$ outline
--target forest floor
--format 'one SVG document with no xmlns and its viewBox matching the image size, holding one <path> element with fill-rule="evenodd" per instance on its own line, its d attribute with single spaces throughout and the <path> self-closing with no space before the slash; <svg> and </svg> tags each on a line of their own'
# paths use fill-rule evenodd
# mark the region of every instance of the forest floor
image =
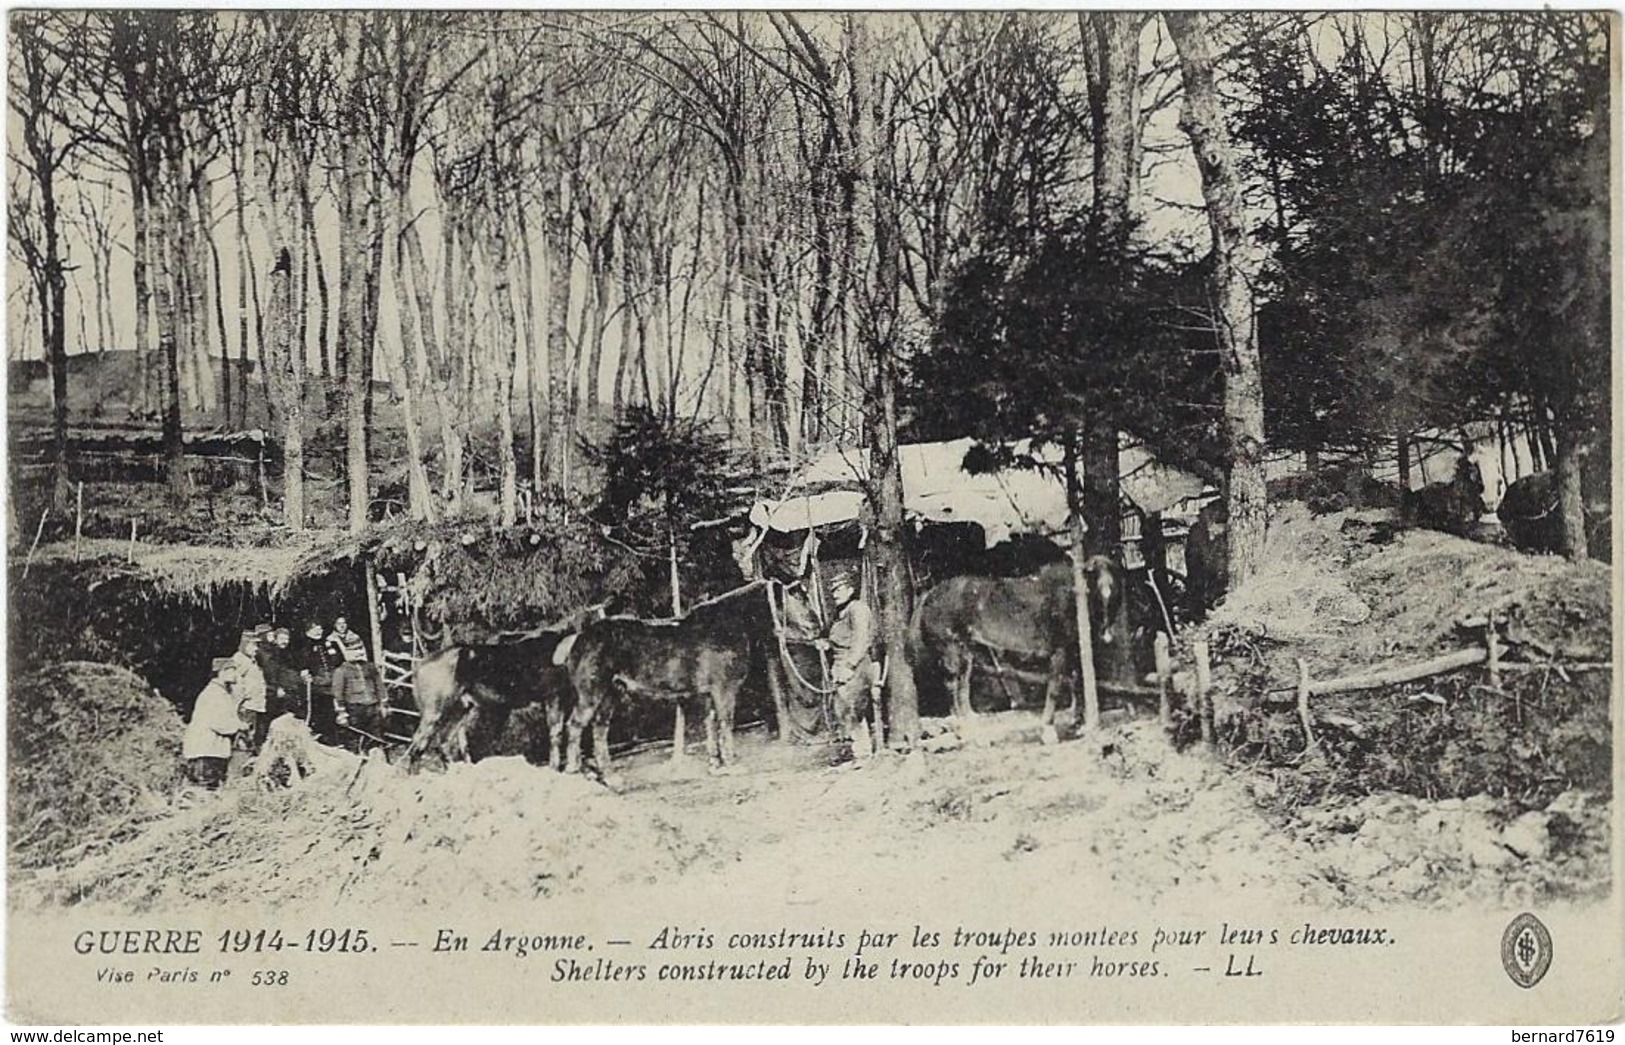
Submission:
<svg viewBox="0 0 1625 1045">
<path fill-rule="evenodd" d="M 1037 715 L 1028 709 L 986 714 L 964 724 L 934 720 L 922 751 L 837 763 L 830 745 L 781 746 L 760 729 L 741 732 L 737 764 L 715 775 L 697 752 L 678 764 L 656 749 L 617 760 L 618 789 L 502 757 L 409 775 L 396 765 L 309 745 L 296 726 L 216 795 L 180 789 L 164 813 L 142 806 L 140 826 L 93 824 L 52 848 L 72 860 L 13 861 L 9 899 L 14 910 L 83 905 L 120 911 L 181 909 L 193 904 L 344 905 L 430 912 L 449 898 L 495 903 L 584 895 L 611 906 L 661 888 L 812 903 L 866 894 L 875 883 L 905 881 L 922 895 L 1039 894 L 1058 885 L 1145 906 L 1181 895 L 1245 896 L 1260 902 L 1360 909 L 1493 907 L 1606 897 L 1611 887 L 1609 673 L 1551 712 L 1585 724 L 1603 760 L 1601 780 L 1562 754 L 1490 753 L 1571 773 L 1524 788 L 1471 783 L 1503 767 L 1458 736 L 1402 733 L 1445 718 L 1440 695 L 1419 702 L 1400 692 L 1376 718 L 1410 743 L 1439 741 L 1450 756 L 1491 767 L 1444 787 L 1369 786 L 1358 774 L 1388 771 L 1377 759 L 1341 762 L 1342 782 L 1308 791 L 1292 782 L 1317 771 L 1245 746 L 1177 749 L 1155 719 L 1113 715 L 1099 736 L 1040 745 Z M 1237 599 L 1213 624 L 1271 636 L 1261 664 L 1291 652 L 1289 623 L 1329 666 L 1352 668 L 1374 656 L 1424 653 L 1450 642 L 1455 609 L 1517 604 L 1525 627 L 1587 646 L 1586 656 L 1608 653 L 1609 596 L 1589 570 L 1417 532 L 1371 546 L 1341 520 L 1288 519 L 1280 532 L 1317 546 L 1295 560 L 1277 549 L 1273 589 Z M 1485 695 L 1448 695 L 1453 708 L 1472 713 Z M 1499 729 L 1502 718 L 1465 718 L 1469 728 Z M 1563 734 L 1540 734 L 1553 749 L 1571 743 Z M 1519 700 L 1520 723 L 1538 709 Z"/>
</svg>

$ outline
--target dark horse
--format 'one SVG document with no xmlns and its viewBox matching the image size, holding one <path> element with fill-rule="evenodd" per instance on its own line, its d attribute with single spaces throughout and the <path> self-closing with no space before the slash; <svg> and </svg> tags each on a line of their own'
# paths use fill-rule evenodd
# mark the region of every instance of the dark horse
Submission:
<svg viewBox="0 0 1625 1045">
<path fill-rule="evenodd" d="M 734 761 L 733 726 L 738 694 L 755 666 L 772 646 L 773 634 L 767 581 L 759 580 L 692 607 L 684 617 L 671 621 L 648 621 L 627 617 L 612 617 L 586 625 L 575 638 L 564 659 L 577 700 L 567 722 L 566 772 L 581 770 L 581 733 L 590 726 L 600 771 L 609 775 L 608 731 L 615 712 L 627 701 L 640 700 L 681 704 L 700 699 L 705 702 L 708 745 L 713 766 L 719 767 Z"/>
<path fill-rule="evenodd" d="M 1068 665 L 1074 663 L 1077 629 L 1071 564 L 1065 562 L 1048 565 L 1035 576 L 1008 578 L 965 576 L 950 578 L 928 591 L 919 601 L 912 623 L 912 644 L 920 665 L 937 669 L 950 684 L 955 715 L 972 716 L 970 684 L 978 652 L 1002 664 L 1003 657 L 1047 662 L 1045 702 L 1041 720 L 1047 740 L 1052 734 L 1057 691 L 1064 683 Z M 1122 678 L 1133 671 L 1123 568 L 1106 556 L 1091 556 L 1084 564 L 1095 658 L 1101 677 Z"/>
<path fill-rule="evenodd" d="M 415 770 L 423 754 L 432 748 L 439 751 L 443 758 L 472 760 L 467 743 L 468 729 L 457 728 L 483 718 L 493 733 L 499 733 L 512 711 L 535 702 L 545 704 L 550 737 L 549 762 L 556 770 L 560 763 L 560 744 L 569 680 L 565 670 L 554 663 L 560 644 L 573 632 L 562 627 L 541 629 L 512 642 L 453 646 L 420 661 L 414 673 L 414 690 L 421 720 L 406 753 L 408 770 Z"/>
<path fill-rule="evenodd" d="M 1402 518 L 1408 525 L 1442 531 L 1461 537 L 1471 537 L 1478 520 L 1485 510 L 1483 498 L 1485 488 L 1480 468 L 1470 453 L 1464 452 L 1457 459 L 1451 481 L 1431 484 L 1416 490 L 1405 490 L 1402 495 L 1401 506 Z"/>
<path fill-rule="evenodd" d="M 1558 553 L 1564 550 L 1562 513 L 1555 472 L 1547 470 L 1519 478 L 1507 487 L 1496 513 L 1512 546 L 1524 551 Z M 1606 561 L 1611 558 L 1611 506 L 1606 498 L 1583 499 L 1582 508 L 1590 557 Z"/>
</svg>

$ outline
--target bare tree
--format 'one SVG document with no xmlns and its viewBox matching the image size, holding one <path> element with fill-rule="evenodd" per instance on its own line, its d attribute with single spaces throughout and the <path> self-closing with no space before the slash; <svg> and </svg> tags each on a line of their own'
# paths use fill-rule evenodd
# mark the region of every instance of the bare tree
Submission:
<svg viewBox="0 0 1625 1045">
<path fill-rule="evenodd" d="M 1164 16 L 1180 57 L 1185 97 L 1180 123 L 1191 142 L 1200 173 L 1212 243 L 1210 283 L 1215 304 L 1216 338 L 1224 373 L 1224 429 L 1229 465 L 1226 487 L 1228 576 L 1231 591 L 1257 572 L 1262 560 L 1267 519 L 1264 461 L 1265 440 L 1262 383 L 1258 344 L 1255 291 L 1261 264 L 1248 233 L 1239 172 L 1214 74 L 1214 15 L 1204 13 L 1170 13 Z"/>
<path fill-rule="evenodd" d="M 59 180 L 86 140 L 67 125 L 60 114 L 67 99 L 70 58 L 61 54 L 58 47 L 64 27 L 52 12 L 18 12 L 11 14 L 12 56 L 9 85 L 11 108 L 22 125 L 22 150 L 9 155 L 13 170 L 8 201 L 8 238 L 28 269 L 39 305 L 52 391 L 52 500 L 58 511 L 65 511 L 70 499 L 66 421 L 68 403 L 66 333 L 67 266 L 58 198 Z"/>
</svg>

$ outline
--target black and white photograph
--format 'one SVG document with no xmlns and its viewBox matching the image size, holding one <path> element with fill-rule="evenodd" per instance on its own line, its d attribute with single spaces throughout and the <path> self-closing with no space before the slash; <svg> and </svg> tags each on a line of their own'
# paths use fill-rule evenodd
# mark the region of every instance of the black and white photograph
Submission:
<svg viewBox="0 0 1625 1045">
<path fill-rule="evenodd" d="M 1602 11 L 219 10 L 58 7 L 7 12 L 6 1021 L 15 1024 L 1610 1024 L 1624 1006 L 1617 613 L 1619 15 Z"/>
</svg>

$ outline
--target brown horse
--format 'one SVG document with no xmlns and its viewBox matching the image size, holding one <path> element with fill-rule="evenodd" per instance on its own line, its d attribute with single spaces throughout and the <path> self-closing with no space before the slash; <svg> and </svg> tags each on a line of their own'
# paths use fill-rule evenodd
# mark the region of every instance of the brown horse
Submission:
<svg viewBox="0 0 1625 1045">
<path fill-rule="evenodd" d="M 1047 738 L 1051 733 L 1057 693 L 1066 680 L 1068 666 L 1076 663 L 1076 620 L 1071 563 L 1054 563 L 1033 576 L 1013 578 L 963 576 L 948 579 L 927 592 L 919 602 L 912 623 L 911 642 L 919 665 L 937 669 L 950 684 L 954 715 L 971 717 L 970 684 L 977 656 L 1046 662 L 1045 699 L 1041 720 Z M 1084 564 L 1095 658 L 1105 677 L 1120 677 L 1132 672 L 1124 570 L 1107 556 L 1091 556 Z"/>
<path fill-rule="evenodd" d="M 1437 530 L 1462 537 L 1471 537 L 1485 509 L 1483 498 L 1485 487 L 1479 465 L 1470 452 L 1463 452 L 1456 461 L 1451 481 L 1431 484 L 1416 490 L 1407 490 L 1402 493 L 1401 510 L 1402 519 L 1407 525 Z"/>
<path fill-rule="evenodd" d="M 511 642 L 454 646 L 426 658 L 415 668 L 414 689 L 421 719 L 406 753 L 408 770 L 415 771 L 424 752 L 437 749 L 444 760 L 477 760 L 468 748 L 468 726 L 474 718 L 484 717 L 491 732 L 498 734 L 512 711 L 531 703 L 545 705 L 550 737 L 549 762 L 557 770 L 560 762 L 560 743 L 569 688 L 568 675 L 553 662 L 559 646 L 571 632 L 560 628 L 539 630 Z"/>
<path fill-rule="evenodd" d="M 711 763 L 719 768 L 734 760 L 733 727 L 738 694 L 755 666 L 775 650 L 767 587 L 775 582 L 759 580 L 692 607 L 684 617 L 671 621 L 649 621 L 628 617 L 611 617 L 587 625 L 576 635 L 564 659 L 575 694 L 575 705 L 567 720 L 566 773 L 581 770 L 581 734 L 590 726 L 600 773 L 609 776 L 608 730 L 617 710 L 629 701 L 704 702 Z"/>
</svg>

